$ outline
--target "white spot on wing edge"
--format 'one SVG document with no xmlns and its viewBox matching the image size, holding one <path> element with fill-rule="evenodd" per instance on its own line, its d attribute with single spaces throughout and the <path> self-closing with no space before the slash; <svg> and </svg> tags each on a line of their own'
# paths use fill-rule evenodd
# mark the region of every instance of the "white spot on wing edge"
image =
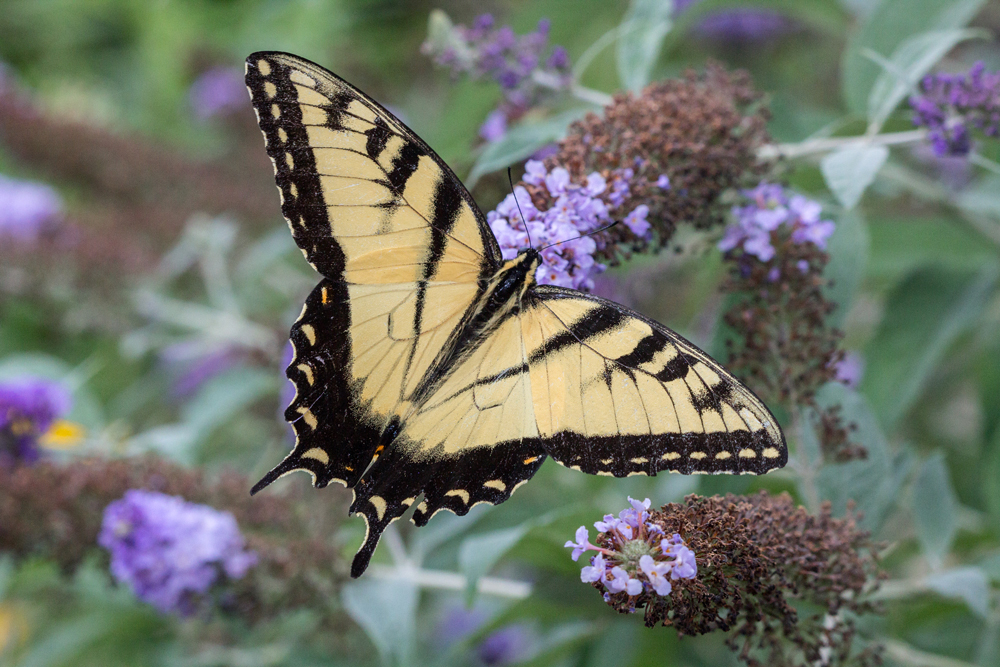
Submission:
<svg viewBox="0 0 1000 667">
<path fill-rule="evenodd" d="M 315 345 L 316 341 L 316 335 L 313 326 L 308 324 L 305 324 L 300 327 L 300 330 L 304 333 L 308 340 L 311 345 Z"/>
<path fill-rule="evenodd" d="M 369 502 L 375 509 L 379 520 L 381 521 L 385 513 L 387 506 L 386 500 L 380 496 L 376 496 L 369 497 Z"/>
<path fill-rule="evenodd" d="M 460 498 L 465 504 L 469 504 L 470 496 L 466 490 L 458 489 L 447 491 L 444 496 L 455 496 Z"/>
<path fill-rule="evenodd" d="M 307 382 L 310 386 L 314 384 L 314 378 L 312 370 L 310 366 L 306 364 L 297 364 L 296 368 L 306 375 Z"/>
<path fill-rule="evenodd" d="M 301 455 L 301 458 L 311 458 L 319 461 L 324 465 L 329 463 L 329 456 L 322 448 L 315 447 L 308 450 Z"/>
<path fill-rule="evenodd" d="M 493 488 L 502 492 L 506 490 L 506 485 L 503 481 L 499 479 L 489 480 L 483 484 L 484 487 Z"/>
<path fill-rule="evenodd" d="M 303 419 L 306 423 L 312 430 L 316 430 L 318 425 L 318 421 L 313 413 L 308 408 L 304 407 L 298 407 L 297 410 L 303 417 Z"/>
<path fill-rule="evenodd" d="M 271 67 L 269 62 L 263 59 L 257 60 L 257 65 L 258 69 L 263 76 L 268 76 L 271 72 Z"/>
</svg>

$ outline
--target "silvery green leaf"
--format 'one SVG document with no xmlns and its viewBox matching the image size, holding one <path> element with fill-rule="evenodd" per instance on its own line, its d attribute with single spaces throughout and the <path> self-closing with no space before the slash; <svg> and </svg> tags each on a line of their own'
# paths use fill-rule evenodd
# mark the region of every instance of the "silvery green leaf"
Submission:
<svg viewBox="0 0 1000 667">
<path fill-rule="evenodd" d="M 345 610 L 362 628 L 371 640 L 386 664 L 409 665 L 412 653 L 415 617 L 419 590 L 414 580 L 402 576 L 380 578 L 368 577 L 350 582 L 343 587 L 341 598 Z"/>
<path fill-rule="evenodd" d="M 866 189 L 872 182 L 889 155 L 888 149 L 884 146 L 858 144 L 847 146 L 825 156 L 820 163 L 821 171 L 828 186 L 846 210 L 852 209 L 858 202 Z"/>
<path fill-rule="evenodd" d="M 951 29 L 931 31 L 909 37 L 897 47 L 888 60 L 883 63 L 880 57 L 874 57 L 877 63 L 883 65 L 882 70 L 871 91 L 868 102 L 868 117 L 870 125 L 876 129 L 881 128 L 887 118 L 903 99 L 909 95 L 924 75 L 946 54 L 957 44 L 968 39 L 989 37 L 989 33 L 979 29 Z"/>
<path fill-rule="evenodd" d="M 841 327 L 867 268 L 870 242 L 868 228 L 861 216 L 856 212 L 847 212 L 840 216 L 837 222 L 835 231 L 828 241 L 827 249 L 830 259 L 824 272 L 826 277 L 831 281 L 826 290 L 826 297 L 837 306 L 829 318 L 830 326 Z"/>
<path fill-rule="evenodd" d="M 619 27 L 616 53 L 619 79 L 625 89 L 637 92 L 650 82 L 652 72 L 662 49 L 664 39 L 671 29 L 674 6 L 673 0 L 633 0 Z"/>
<path fill-rule="evenodd" d="M 479 156 L 465 181 L 466 186 L 471 189 L 483 175 L 508 167 L 530 156 L 542 147 L 563 137 L 569 124 L 584 116 L 591 108 L 572 109 L 537 123 L 529 123 L 518 125 L 508 130 L 502 138 L 487 145 Z"/>
<path fill-rule="evenodd" d="M 955 568 L 928 575 L 923 582 L 926 587 L 944 596 L 963 600 L 973 612 L 985 619 L 989 613 L 990 584 L 987 575 L 978 567 L 969 566 Z"/>
<path fill-rule="evenodd" d="M 957 529 L 956 518 L 957 502 L 943 455 L 938 453 L 923 461 L 912 489 L 912 511 L 918 537 L 924 552 L 934 569 L 938 569 L 949 551 Z"/>
</svg>

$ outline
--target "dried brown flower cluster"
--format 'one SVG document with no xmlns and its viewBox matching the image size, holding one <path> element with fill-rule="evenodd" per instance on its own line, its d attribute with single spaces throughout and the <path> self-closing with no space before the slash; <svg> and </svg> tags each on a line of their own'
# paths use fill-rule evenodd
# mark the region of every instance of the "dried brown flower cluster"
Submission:
<svg viewBox="0 0 1000 667">
<path fill-rule="evenodd" d="M 253 623 L 287 610 L 309 608 L 322 612 L 329 611 L 329 600 L 336 598 L 338 583 L 346 578 L 345 564 L 331 538 L 344 509 L 333 503 L 309 503 L 308 515 L 299 510 L 292 497 L 294 489 L 287 495 L 265 494 L 250 499 L 250 480 L 232 471 L 213 477 L 153 457 L 115 460 L 95 459 L 77 460 L 65 465 L 47 462 L 21 467 L 0 466 L 0 551 L 18 558 L 41 557 L 52 559 L 67 573 L 74 571 L 86 558 L 96 556 L 106 560 L 108 555 L 96 544 L 105 507 L 132 489 L 155 490 L 233 513 L 251 549 L 257 553 L 259 561 L 244 578 L 234 583 L 235 596 L 225 604 L 229 611 Z"/>
<path fill-rule="evenodd" d="M 837 379 L 837 364 L 843 359 L 843 351 L 838 347 L 843 334 L 826 321 L 837 305 L 825 298 L 823 291 L 828 282 L 823 273 L 830 256 L 813 243 L 796 243 L 786 229 L 771 233 L 776 255 L 769 263 L 761 262 L 738 247 L 726 253 L 731 269 L 721 291 L 737 295 L 736 301 L 723 315 L 725 323 L 736 333 L 726 341 L 730 354 L 727 367 L 744 379 L 767 400 L 786 405 L 812 407 L 817 413 L 817 426 L 825 457 L 829 461 L 842 462 L 867 456 L 864 448 L 850 442 L 849 435 L 850 427 L 841 424 L 838 411 L 820 409 L 815 403 L 815 393 L 824 384 Z"/>
<path fill-rule="evenodd" d="M 611 264 L 633 251 L 657 250 L 667 245 L 677 225 L 686 222 L 704 230 L 723 222 L 726 211 L 719 198 L 728 189 L 749 185 L 759 180 L 767 166 L 757 161 L 757 148 L 769 141 L 765 126 L 769 116 L 746 71 L 727 72 L 720 64 L 710 64 L 702 75 L 689 70 L 681 79 L 664 80 L 647 86 L 640 95 L 619 93 L 601 116 L 591 114 L 571 125 L 556 154 L 546 160 L 548 169 L 561 166 L 569 170 L 573 182 L 585 182 L 587 174 L 597 171 L 609 179 L 615 170 L 631 169 L 630 194 L 619 210 L 627 213 L 640 204 L 647 205 L 654 236 L 651 241 L 639 239 L 622 224 L 608 231 L 605 251 Z M 657 184 L 661 174 L 669 179 L 668 189 Z"/>
<path fill-rule="evenodd" d="M 39 257 L 55 251 L 64 254 L 70 251 L 85 264 L 105 269 L 112 264 L 116 275 L 123 269 L 144 270 L 151 260 L 174 241 L 189 218 L 197 212 L 212 214 L 230 213 L 257 227 L 272 224 L 280 214 L 273 193 L 273 177 L 248 103 L 242 123 L 234 127 L 235 144 L 229 154 L 209 160 L 197 158 L 132 135 L 119 133 L 74 119 L 58 118 L 39 108 L 28 93 L 9 87 L 0 92 L 0 143 L 26 170 L 73 189 L 77 197 L 70 206 L 69 219 L 76 231 L 71 244 L 49 244 L 39 248 Z"/>
<path fill-rule="evenodd" d="M 877 568 L 876 545 L 855 525 L 855 517 L 833 518 L 827 502 L 815 517 L 793 503 L 789 495 L 770 496 L 764 491 L 750 496 L 702 497 L 689 495 L 682 504 L 671 503 L 652 513 L 649 522 L 661 526 L 667 535 L 678 533 L 696 555 L 698 572 L 694 579 L 677 579 L 669 596 L 652 596 L 645 608 L 646 626 L 672 626 L 682 635 L 699 635 L 718 630 L 731 633 L 725 642 L 751 667 L 779 667 L 797 665 L 851 665 L 868 666 L 881 664 L 879 647 L 851 650 L 856 631 L 853 616 L 879 611 L 869 598 L 882 576 Z M 627 594 L 619 592 L 618 596 L 626 607 Z"/>
</svg>

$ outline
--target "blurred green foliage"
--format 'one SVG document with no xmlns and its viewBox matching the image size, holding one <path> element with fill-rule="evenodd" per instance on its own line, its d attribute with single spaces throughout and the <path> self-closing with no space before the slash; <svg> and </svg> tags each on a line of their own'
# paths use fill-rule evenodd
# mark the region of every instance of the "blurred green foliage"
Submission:
<svg viewBox="0 0 1000 667">
<path fill-rule="evenodd" d="M 475 646 L 493 630 L 515 622 L 527 625 L 525 665 L 738 664 L 716 635 L 678 639 L 669 629 L 646 630 L 637 618 L 616 617 L 578 577 L 579 569 L 562 546 L 576 527 L 622 508 L 626 495 L 668 503 L 691 493 L 740 493 L 761 488 L 831 501 L 839 514 L 853 503 L 885 549 L 884 616 L 861 625 L 865 642 L 883 642 L 892 665 L 1000 665 L 1000 187 L 987 169 L 936 162 L 907 145 L 875 156 L 825 161 L 819 151 L 782 165 L 787 183 L 818 200 L 838 223 L 828 272 L 846 347 L 864 359 L 864 377 L 857 390 L 830 384 L 819 393 L 820 405 L 840 405 L 868 459 L 820 466 L 807 481 L 795 467 L 761 478 L 592 478 L 547 463 L 533 481 L 500 508 L 478 508 L 462 519 L 442 514 L 420 531 L 402 524 L 377 551 L 372 572 L 329 601 L 341 654 L 328 654 L 316 610 L 294 610 L 252 629 L 236 621 L 206 634 L 201 619 L 166 619 L 113 583 L 98 558 L 69 574 L 43 560 L 0 560 L 0 664 L 24 667 L 67 665 L 216 665 L 479 664 Z M 271 185 L 272 209 L 243 212 L 224 204 L 154 228 L 150 201 L 127 199 L 104 181 L 60 170 L 60 158 L 0 140 L 0 171 L 56 184 L 67 201 L 67 216 L 78 229 L 137 259 L 52 245 L 0 256 L 0 379 L 27 373 L 63 380 L 72 388 L 76 407 L 67 418 L 85 426 L 89 435 L 79 448 L 50 455 L 69 466 L 80 456 L 131 456 L 150 452 L 213 472 L 227 466 L 259 477 L 289 448 L 288 429 L 280 418 L 284 335 L 315 280 L 286 231 Z M 44 117 L 57 119 L 71 136 L 82 127 L 177 164 L 233 166 L 248 189 L 271 178 L 249 106 L 231 118 L 196 120 L 187 95 L 197 76 L 213 65 L 240 69 L 246 54 L 261 49 L 290 51 L 328 67 L 400 114 L 463 177 L 474 171 L 476 197 L 485 211 L 505 196 L 507 181 L 497 170 L 551 139 L 551 128 L 525 122 L 521 144 L 476 148 L 478 126 L 500 98 L 495 85 L 450 79 L 419 54 L 430 10 L 441 7 L 460 23 L 487 9 L 522 33 L 548 16 L 552 42 L 566 46 L 573 62 L 625 17 L 627 6 L 593 0 L 477 3 L 373 0 L 5 0 L 0 7 L 0 53 L 8 76 Z M 772 108 L 771 135 L 789 144 L 864 134 L 879 69 L 870 53 L 888 59 L 913 36 L 974 26 L 994 38 L 963 41 L 930 67 L 962 72 L 977 58 L 1000 67 L 1000 3 L 981 0 L 705 0 L 672 22 L 648 65 L 651 79 L 669 77 L 713 58 L 750 71 Z M 684 252 L 637 258 L 612 272 L 622 282 L 641 276 L 634 302 L 707 349 L 719 327 L 717 291 L 724 269 L 706 239 L 693 239 Z M 698 20 L 733 6 L 773 9 L 793 19 L 794 30 L 765 41 L 716 41 L 699 36 Z M 580 82 L 609 95 L 624 87 L 613 45 L 599 52 Z M 224 367 L 186 393 L 176 390 L 182 376 L 219 350 L 229 355 Z M 448 640 L 447 618 L 471 599 L 482 623 L 468 634 Z M 365 531 L 355 518 L 325 536 L 349 559 Z M 351 500 L 340 487 L 304 495 L 303 505 Z M 885 118 L 885 133 L 913 129 L 902 106 Z M 807 430 L 791 439 L 805 461 L 812 437 Z M 196 350 L 193 367 L 177 361 L 178 350 Z M 180 205 L 190 192 L 163 184 Z M 995 157 L 998 147 L 988 142 L 981 155 Z"/>
</svg>

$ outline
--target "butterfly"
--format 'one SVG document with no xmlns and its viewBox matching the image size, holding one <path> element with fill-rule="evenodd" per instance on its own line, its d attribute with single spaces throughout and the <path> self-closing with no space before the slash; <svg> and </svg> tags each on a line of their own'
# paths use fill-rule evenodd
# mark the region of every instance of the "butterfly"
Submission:
<svg viewBox="0 0 1000 667">
<path fill-rule="evenodd" d="M 317 489 L 337 481 L 355 492 L 350 511 L 366 519 L 366 537 L 352 564 L 352 577 L 364 573 L 383 530 L 416 503 L 412 521 L 420 527 L 443 508 L 462 516 L 477 503 L 499 504 L 535 474 L 547 457 L 578 471 L 615 477 L 671 471 L 686 473 L 764 473 L 787 463 L 787 448 L 776 420 L 756 396 L 706 354 L 664 326 L 614 302 L 570 289 L 535 283 L 541 254 L 529 247 L 507 262 L 480 209 L 456 175 L 428 145 L 374 100 L 320 66 L 290 54 L 259 51 L 246 60 L 246 82 L 276 175 L 282 212 L 302 253 L 323 278 L 308 297 L 290 335 L 295 354 L 286 372 L 297 393 L 284 414 L 297 435 L 294 450 L 252 488 L 254 494 L 288 472 L 307 470 Z"/>
</svg>

